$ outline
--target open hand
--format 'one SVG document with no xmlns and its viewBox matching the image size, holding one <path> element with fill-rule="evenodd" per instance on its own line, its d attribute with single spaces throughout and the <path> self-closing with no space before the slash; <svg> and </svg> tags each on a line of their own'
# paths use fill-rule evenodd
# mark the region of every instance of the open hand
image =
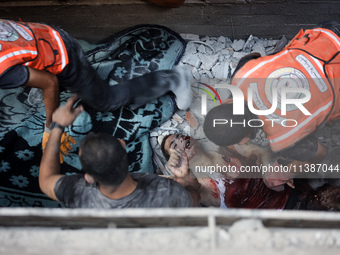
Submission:
<svg viewBox="0 0 340 255">
<path fill-rule="evenodd" d="M 65 105 L 61 106 L 53 113 L 52 117 L 52 121 L 53 121 L 65 127 L 71 125 L 76 118 L 83 110 L 83 106 L 78 106 L 74 108 L 74 105 L 78 99 L 76 96 L 72 96 L 72 97 L 68 99 L 67 103 Z"/>
</svg>

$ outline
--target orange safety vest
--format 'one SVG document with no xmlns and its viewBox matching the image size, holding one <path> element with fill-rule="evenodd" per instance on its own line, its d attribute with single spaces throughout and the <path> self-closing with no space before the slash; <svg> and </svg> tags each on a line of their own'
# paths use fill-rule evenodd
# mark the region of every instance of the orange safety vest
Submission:
<svg viewBox="0 0 340 255">
<path fill-rule="evenodd" d="M 49 26 L 37 23 L 22 23 L 0 19 L 0 76 L 9 68 L 15 65 L 21 64 L 39 70 L 45 70 L 56 75 L 62 72 L 62 71 L 69 62 L 67 52 L 63 41 L 59 33 Z"/>
<path fill-rule="evenodd" d="M 292 104 L 287 106 L 287 111 L 286 115 L 281 115 L 280 90 L 278 90 L 278 106 L 272 114 L 264 115 L 258 115 L 263 124 L 263 129 L 269 141 L 272 150 L 276 152 L 292 146 L 298 141 L 315 131 L 317 127 L 327 121 L 333 120 L 338 118 L 340 114 L 340 38 L 330 30 L 319 28 L 303 31 L 302 29 L 287 46 L 280 52 L 274 55 L 263 57 L 249 61 L 236 73 L 233 79 L 232 84 L 239 87 L 243 92 L 246 101 L 248 101 L 248 87 L 253 87 L 253 105 L 256 110 L 265 110 L 271 108 L 273 99 L 272 90 L 273 87 L 279 88 L 286 87 L 301 88 L 308 89 L 311 94 L 310 100 L 302 105 L 310 112 L 311 115 L 306 115 L 299 109 Z M 287 98 L 304 98 L 304 93 L 288 93 Z"/>
</svg>

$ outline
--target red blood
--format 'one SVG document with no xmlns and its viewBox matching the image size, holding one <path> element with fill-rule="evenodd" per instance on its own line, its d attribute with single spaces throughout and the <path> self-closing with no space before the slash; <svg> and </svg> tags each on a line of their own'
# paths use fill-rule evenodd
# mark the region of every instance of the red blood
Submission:
<svg viewBox="0 0 340 255">
<path fill-rule="evenodd" d="M 285 190 L 281 192 L 277 192 L 270 189 L 264 184 L 263 179 L 259 178 L 240 178 L 232 180 L 226 180 L 225 183 L 226 190 L 225 195 L 225 202 L 227 207 L 234 208 L 249 208 L 258 209 L 262 208 L 271 209 L 283 209 L 289 198 L 291 191 L 290 187 L 285 186 Z"/>
<path fill-rule="evenodd" d="M 214 180 L 210 179 L 209 182 L 209 189 L 211 190 L 212 194 L 215 199 L 219 198 L 219 191 L 217 186 Z"/>
</svg>

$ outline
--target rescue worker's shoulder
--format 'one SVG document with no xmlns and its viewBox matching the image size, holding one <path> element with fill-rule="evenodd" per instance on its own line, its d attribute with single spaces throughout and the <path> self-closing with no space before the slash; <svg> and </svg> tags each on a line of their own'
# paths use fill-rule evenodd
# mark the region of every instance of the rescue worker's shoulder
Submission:
<svg viewBox="0 0 340 255">
<path fill-rule="evenodd" d="M 239 70 L 247 63 L 251 60 L 256 59 L 261 57 L 261 54 L 256 52 L 255 53 L 251 53 L 241 58 L 237 65 L 235 70 L 234 73 L 233 73 L 231 78 L 235 78 L 234 77 Z"/>
</svg>

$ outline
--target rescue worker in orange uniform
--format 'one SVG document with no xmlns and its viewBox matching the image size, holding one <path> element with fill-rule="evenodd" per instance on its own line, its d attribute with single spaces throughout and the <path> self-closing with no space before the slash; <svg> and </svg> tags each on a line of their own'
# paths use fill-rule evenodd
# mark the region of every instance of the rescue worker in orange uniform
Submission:
<svg viewBox="0 0 340 255">
<path fill-rule="evenodd" d="M 273 164 L 287 166 L 289 170 L 295 167 L 304 166 L 306 162 L 311 163 L 321 163 L 327 152 L 327 148 L 319 142 L 313 133 L 327 122 L 338 119 L 340 114 L 340 54 L 340 25 L 335 22 L 325 22 L 313 29 L 301 30 L 288 44 L 283 50 L 272 55 L 262 57 L 258 54 L 251 54 L 241 59 L 232 77 L 232 85 L 236 86 L 242 90 L 245 101 L 245 115 L 233 115 L 232 104 L 224 104 L 214 108 L 207 114 L 204 125 L 204 131 L 208 139 L 220 146 L 226 146 L 237 143 L 241 144 L 245 143 L 251 138 L 255 138 L 257 132 L 261 127 L 268 139 L 270 147 L 277 155 L 279 159 Z M 265 182 L 269 188 L 279 191 L 284 190 L 284 184 L 290 182 L 296 173 L 292 172 L 288 173 L 278 172 L 280 173 L 266 173 L 264 177 Z M 287 99 L 306 101 L 300 107 L 293 104 L 286 104 L 286 114 L 282 113 L 283 88 L 287 88 L 292 92 L 285 94 Z M 264 115 L 255 115 L 253 109 L 263 111 L 271 109 L 273 103 L 276 108 L 274 112 Z M 221 125 L 214 123 L 214 119 L 223 119 L 234 123 L 234 125 Z M 251 88 L 252 99 L 248 101 L 248 88 Z M 308 101 L 308 94 L 303 91 L 309 91 L 311 96 Z M 277 90 L 277 94 L 273 92 L 273 88 Z M 251 103 L 253 107 L 249 107 L 247 103 Z M 278 100 L 275 106 L 275 96 Z"/>
<path fill-rule="evenodd" d="M 79 43 L 62 29 L 38 23 L 18 22 L 0 19 L 0 88 L 15 88 L 23 85 L 42 89 L 46 112 L 46 125 L 43 137 L 43 151 L 49 138 L 50 127 L 52 120 L 52 114 L 59 105 L 59 85 L 69 90 L 98 111 L 111 111 L 126 105 L 137 108 L 156 98 L 157 98 L 171 90 L 176 96 L 177 106 L 181 109 L 187 108 L 190 102 L 186 97 L 190 95 L 190 73 L 178 66 L 171 70 L 158 71 L 147 74 L 114 86 L 109 86 L 108 82 L 100 79 L 88 61 Z M 70 142 L 75 143 L 74 139 L 64 133 L 62 137 L 61 150 L 66 156 L 71 148 Z M 59 159 L 63 161 L 62 152 Z"/>
</svg>

